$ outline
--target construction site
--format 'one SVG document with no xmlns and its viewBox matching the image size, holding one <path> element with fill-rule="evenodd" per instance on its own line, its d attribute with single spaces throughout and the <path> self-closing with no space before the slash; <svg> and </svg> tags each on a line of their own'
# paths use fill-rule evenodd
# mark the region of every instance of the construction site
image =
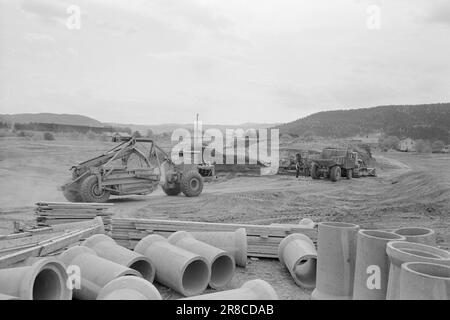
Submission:
<svg viewBox="0 0 450 320">
<path fill-rule="evenodd" d="M 143 317 L 198 316 L 204 318 L 250 316 L 273 319 L 296 316 L 319 318 L 323 310 L 365 318 L 374 308 L 356 312 L 357 300 L 401 301 L 399 318 L 419 307 L 404 307 L 403 300 L 450 301 L 450 41 L 450 1 L 259 0 L 0 0 L 0 301 L 16 316 L 27 310 L 44 317 L 52 315 L 109 319 L 107 312 L 125 311 L 124 318 L 136 317 L 140 308 L 101 305 L 97 300 L 144 300 Z M 52 301 L 48 307 L 17 308 L 17 301 Z M 98 316 L 74 305 L 80 301 L 94 301 Z M 351 308 L 332 305 L 335 300 L 349 300 Z M 71 301 L 59 313 L 55 301 Z M 4 319 L 9 312 L 2 308 L 0 314 Z"/>
<path fill-rule="evenodd" d="M 2 175 L 3 205 L 0 212 L 0 292 L 2 299 L 207 299 L 221 300 L 232 299 L 448 299 L 448 281 L 446 274 L 450 266 L 449 181 L 448 171 L 439 170 L 449 162 L 448 154 L 427 156 L 370 152 L 370 160 L 356 161 L 368 154 L 355 147 L 356 152 L 340 147 L 323 149 L 297 163 L 300 148 L 280 160 L 279 175 L 260 176 L 254 165 L 218 166 L 204 164 L 176 165 L 153 140 L 146 154 L 135 146 L 142 140 L 129 138 L 124 141 L 87 145 L 73 142 L 69 145 L 12 140 L 2 146 L 2 153 L 11 155 L 2 159 Z M 401 282 L 400 271 L 408 265 L 414 271 Z M 129 166 L 136 154 L 146 169 Z M 44 161 L 48 167 L 57 167 L 56 174 L 49 175 L 42 165 Z M 379 286 L 375 290 L 367 286 L 371 276 Z M 81 153 L 88 160 L 75 164 Z M 29 194 L 29 206 L 20 206 Z M 283 166 L 288 157 L 295 165 Z M 100 146 L 111 150 L 98 154 Z M 74 287 L 66 288 L 67 278 Z"/>
</svg>

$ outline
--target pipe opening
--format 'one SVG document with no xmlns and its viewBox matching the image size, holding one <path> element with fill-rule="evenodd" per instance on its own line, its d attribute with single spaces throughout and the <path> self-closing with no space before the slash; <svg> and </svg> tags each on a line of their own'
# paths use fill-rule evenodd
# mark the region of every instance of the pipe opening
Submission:
<svg viewBox="0 0 450 320">
<path fill-rule="evenodd" d="M 186 268 L 182 276 L 182 286 L 184 291 L 188 294 L 198 294 L 202 292 L 206 287 L 209 281 L 209 272 L 207 264 L 201 260 L 195 260 L 189 264 Z"/>
<path fill-rule="evenodd" d="M 349 223 L 337 222 L 323 222 L 322 225 L 327 226 L 333 227 L 348 228 L 353 228 L 357 227 L 357 225 Z"/>
<path fill-rule="evenodd" d="M 215 287 L 221 287 L 227 284 L 233 276 L 234 268 L 234 262 L 228 255 L 224 255 L 217 258 L 213 263 L 211 267 L 211 277 L 210 284 Z"/>
<path fill-rule="evenodd" d="M 316 283 L 316 269 L 317 259 L 315 258 L 309 258 L 311 259 L 306 259 L 302 260 L 295 266 L 294 273 L 297 281 L 305 286 L 310 287 L 314 287 Z"/>
<path fill-rule="evenodd" d="M 33 300 L 60 300 L 62 295 L 62 288 L 65 284 L 61 283 L 60 277 L 58 273 L 51 269 L 44 269 L 39 272 L 34 281 L 33 288 Z"/>
<path fill-rule="evenodd" d="M 397 240 L 406 239 L 400 236 L 402 235 L 390 232 L 374 230 L 362 230 L 361 233 L 368 236 L 384 239 L 391 240 Z"/>
<path fill-rule="evenodd" d="M 450 267 L 449 267 L 442 265 L 426 263 L 408 263 L 405 267 L 405 268 L 420 274 L 432 277 L 445 278 L 450 280 Z"/>
<path fill-rule="evenodd" d="M 154 277 L 154 271 L 151 264 L 147 261 L 143 260 L 138 260 L 130 265 L 129 268 L 130 268 L 137 271 L 141 274 L 143 278 L 151 282 L 153 281 Z"/>
<path fill-rule="evenodd" d="M 424 251 L 411 249 L 405 249 L 407 248 L 401 250 L 407 253 L 422 257 L 428 258 L 441 259 L 442 257 L 438 255 L 432 254 L 434 253 Z"/>
<path fill-rule="evenodd" d="M 427 235 L 432 233 L 431 230 L 423 228 L 400 228 L 395 231 L 397 234 L 405 236 L 420 236 Z"/>
</svg>

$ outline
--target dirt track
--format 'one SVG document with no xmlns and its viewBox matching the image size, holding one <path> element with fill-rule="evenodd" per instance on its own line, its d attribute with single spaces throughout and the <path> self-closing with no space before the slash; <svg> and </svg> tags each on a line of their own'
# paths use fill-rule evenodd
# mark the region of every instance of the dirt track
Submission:
<svg viewBox="0 0 450 320">
<path fill-rule="evenodd" d="M 217 181 L 206 184 L 202 195 L 196 198 L 168 197 L 160 190 L 148 196 L 137 196 L 113 199 L 115 216 L 130 217 L 177 219 L 216 222 L 244 222 L 262 224 L 277 222 L 297 223 L 301 218 L 308 217 L 316 221 L 343 221 L 357 223 L 364 228 L 391 228 L 399 226 L 427 226 L 435 229 L 438 234 L 438 244 L 445 249 L 450 249 L 450 155 L 421 155 L 390 152 L 376 155 L 379 177 L 345 180 L 335 183 L 326 180 L 296 179 L 292 176 L 248 177 L 220 177 Z M 0 223 L 0 234 L 11 230 L 13 220 L 33 222 L 32 206 L 37 200 L 64 201 L 62 195 L 56 191 L 56 186 L 69 177 L 68 168 L 75 162 L 86 158 L 106 149 L 105 145 L 98 142 L 51 142 L 34 144 L 24 140 L 15 140 L 13 144 L 0 144 L 0 192 L 1 196 Z M 246 270 L 239 269 L 229 288 L 237 287 L 244 281 L 254 278 L 262 278 L 272 283 L 281 297 L 285 299 L 309 299 L 309 292 L 298 288 L 278 260 L 251 260 Z M 165 297 L 177 297 L 170 291 L 160 288 Z"/>
</svg>

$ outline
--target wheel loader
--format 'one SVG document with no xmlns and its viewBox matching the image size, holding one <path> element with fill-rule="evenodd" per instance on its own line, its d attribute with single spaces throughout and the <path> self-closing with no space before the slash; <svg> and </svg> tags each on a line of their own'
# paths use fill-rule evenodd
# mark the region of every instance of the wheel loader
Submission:
<svg viewBox="0 0 450 320">
<path fill-rule="evenodd" d="M 204 180 L 210 178 L 215 175 L 214 166 L 203 164 L 184 164 L 176 165 L 165 152 L 150 139 L 144 138 L 126 137 L 119 139 L 120 144 L 99 156 L 80 163 L 71 168 L 72 178 L 60 188 L 67 200 L 73 202 L 106 202 L 111 195 L 121 196 L 126 195 L 143 195 L 151 193 L 160 185 L 165 193 L 170 196 L 176 196 L 182 192 L 189 197 L 198 196 L 202 192 Z"/>
</svg>

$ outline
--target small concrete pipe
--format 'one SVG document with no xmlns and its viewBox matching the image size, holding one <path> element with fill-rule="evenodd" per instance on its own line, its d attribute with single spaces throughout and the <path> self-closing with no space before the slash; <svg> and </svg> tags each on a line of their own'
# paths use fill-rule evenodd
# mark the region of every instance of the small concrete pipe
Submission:
<svg viewBox="0 0 450 320">
<path fill-rule="evenodd" d="M 211 274 L 208 261 L 203 257 L 171 244 L 168 240 L 161 236 L 152 234 L 142 239 L 136 246 L 134 250 L 146 256 L 154 263 L 156 271 L 155 279 L 160 283 L 186 296 L 191 296 L 200 294 L 206 289 L 210 280 Z"/>
<path fill-rule="evenodd" d="M 159 292 L 153 284 L 148 281 L 144 279 L 132 276 L 124 276 L 115 279 L 110 282 L 105 286 L 101 289 L 98 295 L 97 300 L 163 300 Z"/>
<path fill-rule="evenodd" d="M 314 288 L 316 283 L 316 273 L 317 253 L 314 244 L 310 238 L 303 234 L 291 234 L 282 240 L 278 248 L 278 256 L 281 263 L 285 265 L 293 278 L 296 284 L 305 288 Z"/>
<path fill-rule="evenodd" d="M 352 299 L 353 286 L 356 251 L 356 236 L 360 226 L 350 223 L 328 222 L 321 222 L 318 227 L 318 251 L 316 287 L 312 293 L 311 299 L 316 300 L 348 300 Z"/>
<path fill-rule="evenodd" d="M 181 299 L 182 300 L 279 300 L 278 296 L 276 292 L 270 284 L 265 281 L 258 279 L 254 280 L 251 280 L 244 283 L 241 288 L 223 291 L 202 295 Z"/>
<path fill-rule="evenodd" d="M 420 227 L 405 227 L 403 228 L 394 229 L 394 233 L 405 237 L 408 242 L 420 243 L 432 246 L 436 246 L 436 232 L 432 229 Z"/>
<path fill-rule="evenodd" d="M 233 277 L 235 270 L 235 262 L 233 256 L 229 253 L 221 249 L 219 249 L 204 242 L 197 240 L 190 234 L 184 231 L 179 231 L 172 234 L 168 239 L 170 243 L 174 245 L 204 257 L 208 262 L 210 267 L 211 273 L 209 284 L 210 288 L 218 289 L 222 288 L 228 284 Z"/>
<path fill-rule="evenodd" d="M 146 257 L 131 250 L 125 248 L 119 245 L 111 238 L 103 234 L 97 234 L 90 237 L 83 242 L 82 245 L 94 250 L 98 256 L 135 270 L 141 273 L 142 277 L 148 281 L 153 282 L 155 275 L 155 269 L 151 261 Z"/>
<path fill-rule="evenodd" d="M 400 286 L 399 300 L 450 300 L 450 267 L 448 266 L 431 263 L 417 262 L 409 262 L 401 265 Z"/>
<path fill-rule="evenodd" d="M 357 237 L 357 247 L 353 295 L 353 300 L 385 300 L 389 275 L 389 259 L 386 253 L 386 244 L 390 241 L 396 240 L 399 241 L 406 241 L 405 237 L 390 232 L 374 230 L 359 230 Z"/>
<path fill-rule="evenodd" d="M 398 300 L 400 297 L 400 284 L 401 264 L 409 262 L 423 262 L 440 264 L 450 266 L 450 252 L 434 247 L 422 244 L 402 241 L 392 241 L 387 244 L 386 251 L 390 261 L 389 277 L 386 298 L 388 300 Z"/>
<path fill-rule="evenodd" d="M 238 266 L 245 267 L 247 262 L 247 236 L 245 228 L 240 228 L 233 232 L 190 232 L 196 239 L 218 248 L 226 251 L 230 253 L 234 256 L 235 261 Z"/>
<path fill-rule="evenodd" d="M 22 300 L 72 300 L 72 292 L 67 285 L 68 276 L 64 264 L 53 258 L 42 258 L 37 260 L 31 265 L 4 269 L 0 269 L 0 293 L 4 295 L 16 297 Z"/>
<path fill-rule="evenodd" d="M 73 290 L 75 298 L 81 300 L 95 300 L 103 287 L 111 281 L 119 277 L 127 275 L 141 277 L 143 276 L 137 271 L 114 262 L 100 257 L 96 254 L 94 250 L 84 246 L 74 246 L 64 252 L 60 256 L 60 260 L 64 262 L 68 267 L 72 266 L 76 266 L 80 268 L 81 285 L 79 289 L 77 288 Z"/>
</svg>

